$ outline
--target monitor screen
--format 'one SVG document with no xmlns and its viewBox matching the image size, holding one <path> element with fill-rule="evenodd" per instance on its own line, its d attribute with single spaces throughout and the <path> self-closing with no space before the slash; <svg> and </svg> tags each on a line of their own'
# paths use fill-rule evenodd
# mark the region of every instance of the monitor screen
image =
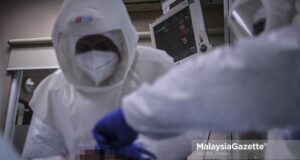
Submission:
<svg viewBox="0 0 300 160">
<path fill-rule="evenodd" d="M 197 47 L 194 34 L 191 15 L 190 13 L 189 6 L 187 6 L 175 14 L 155 26 L 153 26 L 154 37 L 155 37 L 156 48 L 163 50 L 164 50 L 173 58 L 175 62 L 179 61 L 193 54 L 197 53 Z"/>
</svg>

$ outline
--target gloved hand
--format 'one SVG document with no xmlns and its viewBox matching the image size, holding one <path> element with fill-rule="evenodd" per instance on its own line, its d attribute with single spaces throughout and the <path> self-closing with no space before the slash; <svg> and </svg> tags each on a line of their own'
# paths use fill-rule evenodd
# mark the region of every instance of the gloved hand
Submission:
<svg viewBox="0 0 300 160">
<path fill-rule="evenodd" d="M 94 138 L 96 139 L 98 146 L 103 146 L 107 145 L 115 149 L 123 148 L 123 147 L 131 145 L 133 142 L 137 137 L 137 132 L 132 129 L 126 122 L 121 108 L 120 108 L 115 111 L 109 114 L 99 121 L 97 122 L 95 127 L 93 131 Z"/>
</svg>

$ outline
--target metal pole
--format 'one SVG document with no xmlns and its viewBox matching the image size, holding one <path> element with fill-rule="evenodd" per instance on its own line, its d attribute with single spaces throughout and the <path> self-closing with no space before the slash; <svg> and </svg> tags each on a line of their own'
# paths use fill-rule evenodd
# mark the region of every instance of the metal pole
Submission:
<svg viewBox="0 0 300 160">
<path fill-rule="evenodd" d="M 14 123 L 16 118 L 18 101 L 20 94 L 21 85 L 23 73 L 23 71 L 17 71 L 13 73 L 13 78 L 10 93 L 8 110 L 6 120 L 4 132 L 4 138 L 8 140 L 11 140 L 14 129 Z"/>
</svg>

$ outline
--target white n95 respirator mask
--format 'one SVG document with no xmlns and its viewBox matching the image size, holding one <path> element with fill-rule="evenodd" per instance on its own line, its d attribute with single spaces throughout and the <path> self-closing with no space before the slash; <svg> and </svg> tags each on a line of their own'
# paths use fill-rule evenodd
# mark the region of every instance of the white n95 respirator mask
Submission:
<svg viewBox="0 0 300 160">
<path fill-rule="evenodd" d="M 117 54 L 111 51 L 104 51 L 92 50 L 87 52 L 79 54 L 76 55 L 76 60 L 80 68 L 89 78 L 95 82 L 95 85 L 99 85 L 102 82 L 111 76 L 112 76 L 116 69 L 118 64 L 118 59 L 119 61 Z"/>
</svg>

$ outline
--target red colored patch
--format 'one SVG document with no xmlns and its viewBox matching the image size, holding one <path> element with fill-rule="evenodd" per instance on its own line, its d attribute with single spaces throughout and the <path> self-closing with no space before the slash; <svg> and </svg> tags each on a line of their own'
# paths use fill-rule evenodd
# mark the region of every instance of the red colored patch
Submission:
<svg viewBox="0 0 300 160">
<path fill-rule="evenodd" d="M 81 23 L 82 22 L 82 18 L 81 17 L 77 17 L 75 20 L 76 23 Z"/>
</svg>

